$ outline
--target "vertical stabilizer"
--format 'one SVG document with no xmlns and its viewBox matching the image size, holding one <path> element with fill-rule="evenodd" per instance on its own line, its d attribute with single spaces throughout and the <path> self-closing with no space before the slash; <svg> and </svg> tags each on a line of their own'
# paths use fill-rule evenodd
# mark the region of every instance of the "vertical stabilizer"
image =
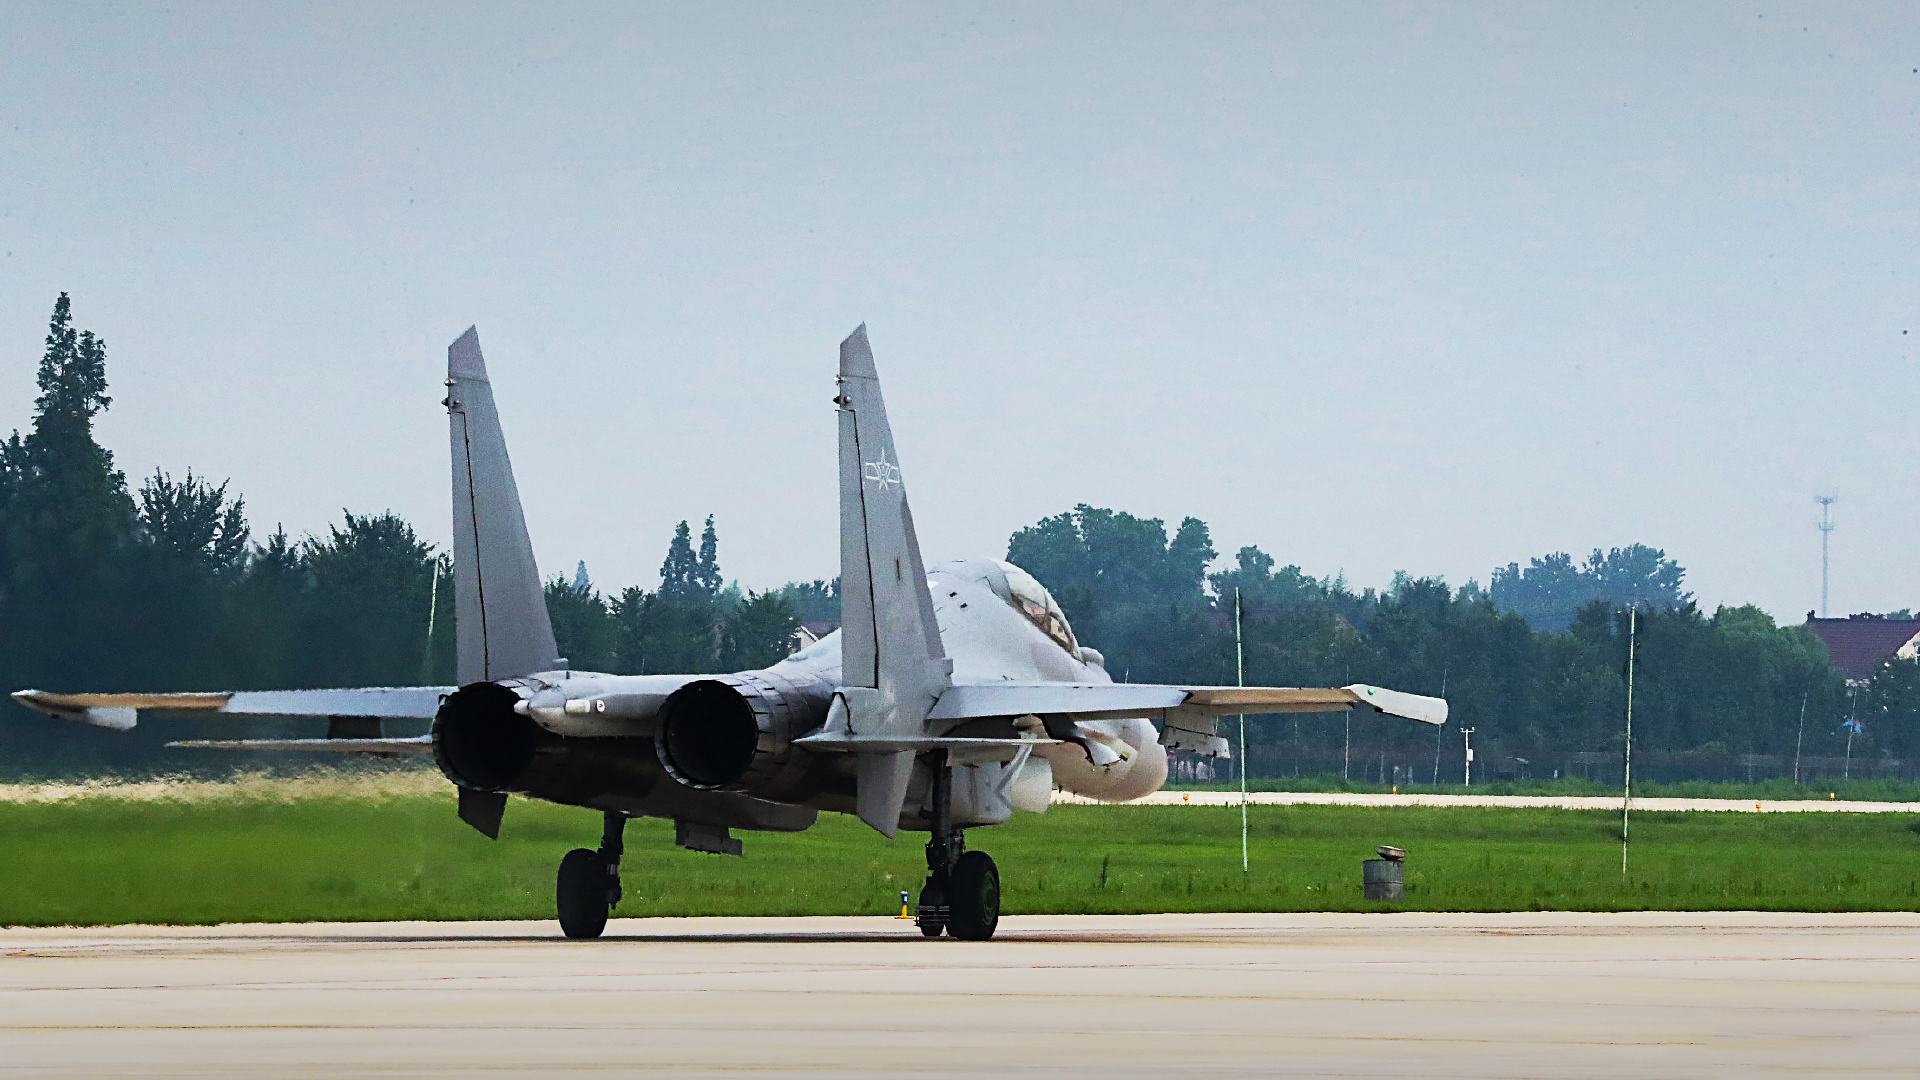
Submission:
<svg viewBox="0 0 1920 1080">
<path fill-rule="evenodd" d="M 925 734 L 925 719 L 936 697 L 950 685 L 951 662 L 945 658 L 899 465 L 864 324 L 840 345 L 839 437 L 843 680 L 848 688 L 872 688 L 874 693 L 849 695 L 850 733 L 863 737 L 917 737 Z M 864 821 L 890 837 L 896 829 L 912 755 L 903 751 L 876 755 L 860 764 L 859 812 Z"/>
<path fill-rule="evenodd" d="M 450 423 L 458 662 L 457 679 L 461 685 L 552 670 L 558 666 L 557 649 L 502 430 L 475 329 L 470 327 L 448 349 L 447 405 Z"/>
</svg>

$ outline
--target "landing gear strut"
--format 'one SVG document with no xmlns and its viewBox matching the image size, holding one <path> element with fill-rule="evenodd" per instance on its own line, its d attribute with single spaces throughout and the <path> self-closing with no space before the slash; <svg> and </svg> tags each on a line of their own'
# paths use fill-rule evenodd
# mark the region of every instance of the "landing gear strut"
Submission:
<svg viewBox="0 0 1920 1080">
<path fill-rule="evenodd" d="M 924 936 L 932 938 L 945 933 L 958 940 L 989 940 L 997 927 L 1000 904 L 999 878 L 993 859 L 983 852 L 965 850 L 964 830 L 951 824 L 951 770 L 945 748 L 930 752 L 933 780 L 930 838 L 926 849 L 929 874 L 922 891 L 915 920 Z"/>
<path fill-rule="evenodd" d="M 598 850 L 580 848 L 568 852 L 561 862 L 556 881 L 556 895 L 558 918 L 565 936 L 572 939 L 591 939 L 601 936 L 611 910 L 621 898 L 619 869 L 626 816 L 615 812 L 605 812 L 603 816 L 603 836 Z"/>
</svg>

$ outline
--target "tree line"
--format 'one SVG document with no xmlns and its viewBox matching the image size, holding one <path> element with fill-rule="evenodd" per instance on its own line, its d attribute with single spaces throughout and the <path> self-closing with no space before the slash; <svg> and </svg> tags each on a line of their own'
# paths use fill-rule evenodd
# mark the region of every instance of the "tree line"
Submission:
<svg viewBox="0 0 1920 1080">
<path fill-rule="evenodd" d="M 1575 560 L 1559 553 L 1494 570 L 1488 588 L 1399 573 L 1386 589 L 1354 588 L 1341 576 L 1316 578 L 1254 546 L 1241 547 L 1223 570 L 1204 521 L 1166 522 L 1084 504 L 1013 533 L 1006 556 L 1053 590 L 1082 642 L 1101 649 L 1116 680 L 1232 684 L 1237 615 L 1248 684 L 1375 685 L 1447 697 L 1455 716 L 1441 736 L 1471 725 L 1484 756 L 1543 762 L 1567 753 L 1616 754 L 1622 748 L 1628 603 L 1637 604 L 1635 746 L 1649 752 L 1834 753 L 1842 717 L 1867 720 L 1855 750 L 1864 757 L 1920 758 L 1920 663 L 1898 662 L 1852 694 L 1806 627 L 1780 625 L 1751 605 L 1703 611 L 1683 589 L 1684 571 L 1658 549 L 1636 544 Z M 241 495 L 192 472 L 156 469 L 133 486 L 93 433 L 93 421 L 108 405 L 105 341 L 74 327 L 70 299 L 62 293 L 51 316 L 30 428 L 0 445 L 0 677 L 9 689 L 243 689 L 451 683 L 454 652 L 450 561 L 393 513 L 348 513 L 318 536 L 256 535 Z M 753 593 L 724 580 L 714 519 L 708 517 L 697 542 L 687 521 L 669 539 L 657 587 L 601 592 L 584 571 L 547 581 L 546 596 L 559 647 L 574 669 L 636 674 L 741 670 L 768 665 L 790 652 L 800 625 L 839 622 L 838 580 L 818 579 Z M 158 750 L 165 738 L 222 732 L 217 722 L 126 735 L 52 723 L 9 704 L 0 723 L 0 769 L 15 775 L 176 766 L 182 759 Z M 1296 715 L 1253 724 L 1255 773 L 1324 768 L 1335 739 L 1342 757 L 1411 768 L 1442 747 L 1429 729 L 1377 722 L 1355 726 L 1340 717 Z"/>
</svg>

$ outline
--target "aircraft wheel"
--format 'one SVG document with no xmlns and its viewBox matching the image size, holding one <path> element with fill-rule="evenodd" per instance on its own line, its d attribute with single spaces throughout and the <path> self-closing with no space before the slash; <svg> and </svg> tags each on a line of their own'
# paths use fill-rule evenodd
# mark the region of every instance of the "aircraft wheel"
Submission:
<svg viewBox="0 0 1920 1080">
<path fill-rule="evenodd" d="M 944 908 L 947 902 L 945 892 L 937 885 L 930 882 L 922 891 L 919 898 L 920 909 L 933 915 L 920 915 L 917 921 L 919 928 L 926 938 L 935 938 L 940 936 L 947 925 L 938 914 L 938 909 Z"/>
<path fill-rule="evenodd" d="M 569 851 L 560 863 L 556 883 L 556 895 L 558 919 L 565 936 L 571 939 L 594 939 L 602 934 L 610 912 L 607 862 L 597 851 L 582 848 Z"/>
<path fill-rule="evenodd" d="M 984 852 L 968 851 L 960 856 L 949 875 L 948 886 L 950 912 L 947 927 L 948 933 L 957 940 L 983 941 L 991 938 L 997 926 L 1000 908 L 1000 888 L 997 869 L 992 859 Z"/>
</svg>

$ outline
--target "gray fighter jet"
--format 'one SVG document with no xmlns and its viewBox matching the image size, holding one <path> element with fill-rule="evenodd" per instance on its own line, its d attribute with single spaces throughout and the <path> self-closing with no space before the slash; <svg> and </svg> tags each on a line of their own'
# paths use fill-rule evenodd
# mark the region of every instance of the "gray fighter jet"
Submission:
<svg viewBox="0 0 1920 1080">
<path fill-rule="evenodd" d="M 902 829 L 930 833 L 916 920 L 924 935 L 987 940 L 999 921 L 1000 881 L 992 858 L 965 845 L 966 829 L 1005 822 L 1015 809 L 1043 813 L 1056 789 L 1116 802 L 1155 792 L 1168 776 L 1168 750 L 1226 756 L 1216 725 L 1221 715 L 1357 709 L 1441 724 L 1445 701 L 1362 685 L 1331 689 L 1115 684 L 1097 651 L 1078 642 L 1058 604 L 1032 576 L 1004 561 L 979 557 L 925 570 L 864 325 L 841 344 L 838 381 L 842 629 L 767 669 L 726 674 L 628 676 L 570 671 L 558 653 L 477 332 L 471 328 L 449 347 L 446 406 L 451 430 L 459 686 L 165 694 L 63 694 L 24 689 L 13 696 L 25 706 L 56 717 L 127 730 L 140 712 L 327 718 L 329 737 L 176 743 L 215 748 L 429 753 L 457 789 L 459 817 L 489 837 L 497 837 L 509 793 L 603 812 L 599 848 L 569 851 L 557 872 L 557 915 L 567 937 L 598 937 L 619 897 L 623 826 L 634 815 L 671 819 L 679 846 L 723 855 L 742 853 L 732 830 L 803 831 L 824 811 L 852 813 L 889 839 Z M 429 737 L 383 738 L 381 723 L 390 719 L 432 720 Z"/>
</svg>

